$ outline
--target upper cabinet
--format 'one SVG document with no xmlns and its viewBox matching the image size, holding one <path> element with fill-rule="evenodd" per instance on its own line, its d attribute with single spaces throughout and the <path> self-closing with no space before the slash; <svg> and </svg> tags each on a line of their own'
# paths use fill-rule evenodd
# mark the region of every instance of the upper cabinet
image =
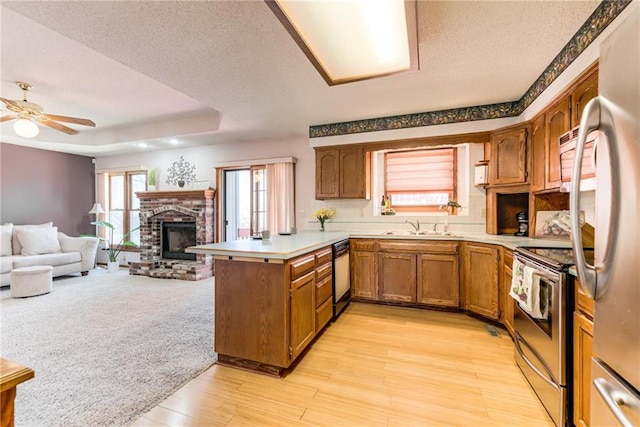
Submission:
<svg viewBox="0 0 640 427">
<path fill-rule="evenodd" d="M 598 95 L 598 74 L 597 65 L 593 65 L 583 76 L 549 107 L 532 121 L 531 145 L 530 160 L 532 174 L 531 179 L 531 191 L 535 192 L 559 190 L 561 182 L 560 177 L 559 138 L 562 134 L 579 125 L 583 110 L 588 101 Z"/>
<path fill-rule="evenodd" d="M 571 107 L 572 113 L 571 126 L 572 128 L 579 125 L 585 105 L 593 98 L 598 95 L 598 72 L 597 68 L 586 75 L 585 79 L 578 83 L 571 95 L 571 101 L 572 105 Z"/>
<path fill-rule="evenodd" d="M 561 183 L 560 170 L 559 144 L 558 139 L 561 135 L 571 129 L 570 102 L 570 96 L 568 95 L 559 100 L 548 109 L 545 114 L 545 131 L 546 135 L 545 162 L 545 189 L 552 189 L 559 188 Z"/>
<path fill-rule="evenodd" d="M 528 178 L 527 163 L 527 154 L 528 136 L 530 132 L 530 126 L 526 124 L 499 130 L 491 135 L 490 185 L 496 185 L 519 184 L 526 183 Z"/>
<path fill-rule="evenodd" d="M 369 198 L 369 180 L 370 168 L 369 153 L 365 152 L 363 147 L 332 148 L 325 149 L 316 149 L 316 199 L 357 198 Z"/>
</svg>

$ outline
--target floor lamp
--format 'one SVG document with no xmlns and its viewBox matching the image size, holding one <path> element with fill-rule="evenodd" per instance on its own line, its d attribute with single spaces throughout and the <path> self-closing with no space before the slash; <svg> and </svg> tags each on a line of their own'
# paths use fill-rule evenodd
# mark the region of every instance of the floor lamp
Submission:
<svg viewBox="0 0 640 427">
<path fill-rule="evenodd" d="M 104 209 L 102 208 L 101 204 L 96 202 L 88 213 L 91 214 L 95 214 L 96 216 L 96 221 L 100 220 L 99 219 L 99 215 L 105 213 Z M 96 268 L 97 264 L 97 256 L 96 254 L 96 258 L 94 261 L 94 268 Z M 98 228 L 96 225 L 96 237 L 98 234 Z"/>
</svg>

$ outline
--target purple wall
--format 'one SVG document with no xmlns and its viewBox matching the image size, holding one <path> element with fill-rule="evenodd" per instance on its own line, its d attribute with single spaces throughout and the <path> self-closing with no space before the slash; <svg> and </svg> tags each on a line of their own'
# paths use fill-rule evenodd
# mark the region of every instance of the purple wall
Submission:
<svg viewBox="0 0 640 427">
<path fill-rule="evenodd" d="M 95 227 L 89 223 L 95 219 L 87 213 L 91 208 L 95 199 L 95 167 L 90 157 L 69 154 L 20 146 L 0 142 L 0 223 L 29 224 L 37 224 L 52 221 L 58 230 L 72 236 L 83 234 L 95 234 Z"/>
</svg>

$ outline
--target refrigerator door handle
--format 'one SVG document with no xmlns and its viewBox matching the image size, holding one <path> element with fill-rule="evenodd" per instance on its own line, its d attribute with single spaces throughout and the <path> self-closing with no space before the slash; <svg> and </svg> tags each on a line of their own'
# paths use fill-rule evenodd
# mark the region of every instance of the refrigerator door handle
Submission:
<svg viewBox="0 0 640 427">
<path fill-rule="evenodd" d="M 613 384 L 603 378 L 596 378 L 593 382 L 595 387 L 619 423 L 624 427 L 634 427 L 635 423 L 627 417 L 624 411 L 625 408 L 636 413 L 640 410 L 640 403 L 637 398 L 618 388 Z"/>
<path fill-rule="evenodd" d="M 619 231 L 615 215 L 619 210 L 620 198 L 620 189 L 619 166 L 617 142 L 612 114 L 603 97 L 596 97 L 586 104 L 580 124 L 576 146 L 572 174 L 572 190 L 570 194 L 570 202 L 571 224 L 573 237 L 572 242 L 578 275 L 583 292 L 591 298 L 597 299 L 605 292 L 608 285 L 609 266 L 613 258 Z M 609 154 L 609 161 L 611 177 L 611 202 L 607 227 L 604 232 L 608 235 L 603 254 L 603 263 L 597 267 L 586 262 L 583 250 L 581 226 L 579 219 L 580 206 L 579 201 L 581 169 L 587 135 L 594 130 L 600 130 L 604 135 Z"/>
</svg>

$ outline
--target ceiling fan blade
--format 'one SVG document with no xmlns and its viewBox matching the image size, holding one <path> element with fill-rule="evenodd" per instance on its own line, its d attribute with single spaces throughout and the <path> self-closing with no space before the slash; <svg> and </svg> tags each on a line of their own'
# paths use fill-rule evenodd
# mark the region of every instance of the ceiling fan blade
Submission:
<svg viewBox="0 0 640 427">
<path fill-rule="evenodd" d="M 0 96 L 0 101 L 4 102 L 7 106 L 12 106 L 18 109 L 22 108 L 16 103 L 12 100 L 7 99 L 5 98 L 1 98 Z"/>
<path fill-rule="evenodd" d="M 9 115 L 1 117 L 0 118 L 0 122 L 3 122 L 15 119 L 19 118 L 18 117 L 17 115 Z"/>
<path fill-rule="evenodd" d="M 75 130 L 66 126 L 60 124 L 48 118 L 42 118 L 37 121 L 47 126 L 65 133 L 70 135 L 74 135 L 78 133 L 79 132 Z"/>
<path fill-rule="evenodd" d="M 94 127 L 96 126 L 94 122 L 88 119 L 79 118 L 64 116 L 48 114 L 45 116 L 49 118 L 49 119 L 64 122 L 77 124 L 87 126 Z"/>
</svg>

